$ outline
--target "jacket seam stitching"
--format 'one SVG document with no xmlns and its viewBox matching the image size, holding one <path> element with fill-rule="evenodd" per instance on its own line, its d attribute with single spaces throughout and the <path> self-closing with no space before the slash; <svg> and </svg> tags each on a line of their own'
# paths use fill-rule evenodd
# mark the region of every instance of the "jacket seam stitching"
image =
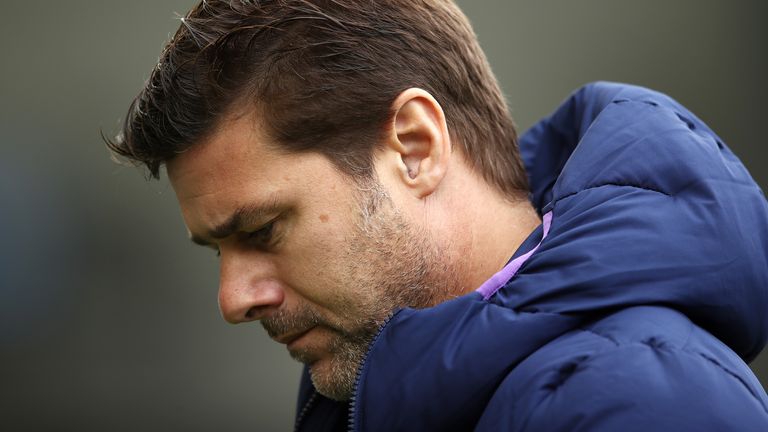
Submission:
<svg viewBox="0 0 768 432">
<path fill-rule="evenodd" d="M 748 384 L 737 374 L 733 372 L 721 364 L 716 360 L 702 353 L 686 349 L 678 346 L 670 345 L 665 345 L 661 346 L 655 345 L 650 345 L 641 341 L 634 341 L 623 343 L 617 341 L 611 338 L 588 329 L 581 328 L 580 331 L 594 335 L 612 342 L 617 345 L 613 348 L 603 349 L 578 363 L 583 366 L 598 357 L 609 355 L 617 349 L 639 345 L 652 350 L 665 351 L 669 353 L 677 352 L 704 359 L 707 363 L 716 367 L 738 381 L 749 393 L 768 415 L 768 407 L 766 407 L 758 396 Z M 539 401 L 537 407 L 550 395 L 554 393 L 557 389 L 552 389 L 546 397 Z M 567 384 L 563 384 L 558 389 L 564 387 Z"/>
<path fill-rule="evenodd" d="M 740 382 L 755 399 L 762 408 L 765 413 L 768 414 L 768 408 L 762 402 L 758 396 L 750 386 L 737 374 L 733 372 L 721 364 L 715 359 L 709 356 L 702 353 L 697 353 L 695 352 L 690 354 L 696 354 L 707 361 L 720 369 Z"/>
<path fill-rule="evenodd" d="M 555 199 L 555 203 L 565 199 L 586 191 L 603 187 L 607 186 L 624 187 L 634 188 L 656 193 L 661 194 L 668 197 L 672 197 L 672 195 L 664 191 L 647 186 L 642 185 L 638 185 L 626 183 L 612 182 L 600 183 L 602 184 L 587 187 L 567 194 L 559 197 Z"/>
</svg>

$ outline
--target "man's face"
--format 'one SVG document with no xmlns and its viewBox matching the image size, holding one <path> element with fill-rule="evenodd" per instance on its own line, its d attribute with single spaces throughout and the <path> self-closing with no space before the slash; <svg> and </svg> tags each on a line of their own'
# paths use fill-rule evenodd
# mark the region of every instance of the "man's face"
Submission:
<svg viewBox="0 0 768 432">
<path fill-rule="evenodd" d="M 356 370 L 379 326 L 394 309 L 401 306 L 426 307 L 446 299 L 451 292 L 456 292 L 456 271 L 440 260 L 444 255 L 439 244 L 411 223 L 379 183 L 356 184 L 338 172 L 325 157 L 314 153 L 286 154 L 269 145 L 252 116 L 241 116 L 226 122 L 208 139 L 173 159 L 167 166 L 187 226 L 194 240 L 211 246 L 220 252 L 219 304 L 224 318 L 232 323 L 259 320 L 272 338 L 286 344 L 291 356 L 309 366 L 313 382 L 320 393 L 342 401 L 351 397 Z"/>
</svg>

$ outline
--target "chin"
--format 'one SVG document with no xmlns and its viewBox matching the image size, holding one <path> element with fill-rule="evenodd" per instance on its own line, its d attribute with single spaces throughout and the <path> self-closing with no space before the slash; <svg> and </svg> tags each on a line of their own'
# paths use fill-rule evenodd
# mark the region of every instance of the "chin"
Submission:
<svg viewBox="0 0 768 432">
<path fill-rule="evenodd" d="M 352 396 L 356 374 L 356 365 L 349 367 L 351 365 L 338 365 L 331 359 L 322 359 L 308 365 L 312 382 L 315 388 L 321 395 L 337 401 L 348 401 Z"/>
</svg>

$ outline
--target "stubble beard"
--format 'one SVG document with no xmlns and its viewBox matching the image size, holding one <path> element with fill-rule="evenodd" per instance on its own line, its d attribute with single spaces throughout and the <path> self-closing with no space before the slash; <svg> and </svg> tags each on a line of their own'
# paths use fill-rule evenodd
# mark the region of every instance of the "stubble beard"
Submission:
<svg viewBox="0 0 768 432">
<path fill-rule="evenodd" d="M 370 322 L 332 322 L 322 317 L 313 309 L 304 304 L 295 311 L 280 311 L 261 321 L 264 327 L 271 336 L 283 334 L 299 329 L 313 329 L 317 332 L 321 331 L 329 338 L 324 346 L 309 345 L 288 351 L 292 358 L 310 367 L 310 375 L 318 392 L 334 400 L 347 400 L 351 396 L 356 374 L 356 365 L 361 363 L 366 348 L 375 335 L 378 326 Z M 330 356 L 326 369 L 318 370 L 317 363 L 320 351 Z"/>
<path fill-rule="evenodd" d="M 351 322 L 328 322 L 307 305 L 289 314 L 281 313 L 261 322 L 268 331 L 277 334 L 288 329 L 321 327 L 332 335 L 328 346 L 324 347 L 330 355 L 327 368 L 316 367 L 312 348 L 292 351 L 291 357 L 309 366 L 312 383 L 320 394 L 338 401 L 348 401 L 353 394 L 358 371 L 373 339 L 389 316 L 400 307 L 424 308 L 435 305 L 460 292 L 458 273 L 447 261 L 447 256 L 427 234 L 409 225 L 397 210 L 384 190 L 377 183 L 360 189 L 360 213 L 348 242 L 349 248 L 339 260 L 338 276 L 348 298 L 339 298 L 349 309 L 349 316 L 355 317 Z"/>
</svg>

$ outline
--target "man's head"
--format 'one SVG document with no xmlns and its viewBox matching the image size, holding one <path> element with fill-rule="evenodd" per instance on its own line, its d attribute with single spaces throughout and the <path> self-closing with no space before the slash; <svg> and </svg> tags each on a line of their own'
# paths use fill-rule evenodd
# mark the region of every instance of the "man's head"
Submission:
<svg viewBox="0 0 768 432">
<path fill-rule="evenodd" d="M 315 385 L 323 394 L 345 400 L 350 394 L 357 365 L 381 322 L 398 306 L 427 307 L 461 292 L 459 270 L 451 265 L 447 251 L 448 241 L 439 241 L 424 227 L 411 222 L 387 190 L 397 190 L 375 182 L 366 185 L 348 180 L 323 156 L 316 153 L 294 154 L 273 150 L 253 114 L 228 120 L 204 142 L 168 162 L 168 172 L 193 241 L 218 250 L 220 263 L 219 303 L 224 319 L 233 323 L 260 320 L 273 339 L 288 345 L 291 355 L 309 365 Z"/>
<path fill-rule="evenodd" d="M 466 19 L 452 2 L 439 0 L 335 1 L 205 1 L 191 11 L 163 54 L 148 83 L 132 105 L 121 137 L 109 146 L 119 154 L 146 165 L 154 177 L 165 163 L 193 241 L 215 248 L 220 254 L 220 308 L 229 322 L 260 320 L 272 338 L 287 344 L 291 355 L 309 365 L 315 385 L 322 394 L 341 400 L 350 396 L 357 366 L 379 325 L 399 306 L 426 307 L 470 291 L 507 261 L 510 244 L 495 245 L 493 241 L 526 234 L 530 227 L 504 206 L 525 201 L 528 185 L 517 151 L 515 131 L 500 91 Z"/>
</svg>

